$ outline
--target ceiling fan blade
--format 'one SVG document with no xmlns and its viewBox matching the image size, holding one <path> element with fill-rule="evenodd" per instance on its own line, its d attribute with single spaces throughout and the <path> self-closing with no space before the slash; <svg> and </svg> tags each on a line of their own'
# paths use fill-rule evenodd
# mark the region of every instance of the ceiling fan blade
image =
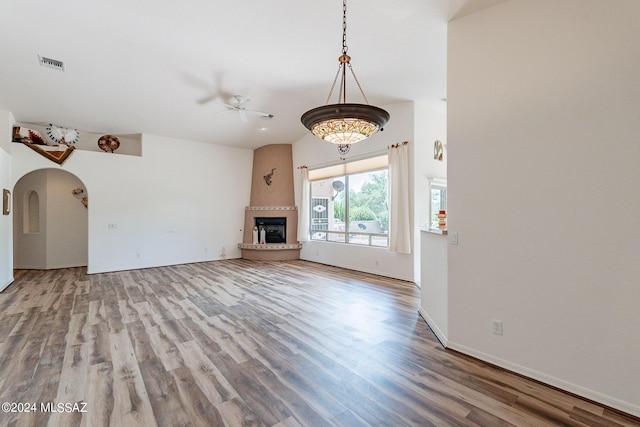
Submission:
<svg viewBox="0 0 640 427">
<path fill-rule="evenodd" d="M 248 122 L 248 119 L 246 115 L 244 110 L 238 110 L 240 117 L 243 122 Z"/>
<path fill-rule="evenodd" d="M 225 102 L 216 101 L 216 104 L 218 104 L 226 107 L 230 109 L 230 111 L 238 109 L 237 108 L 237 106 L 235 105 L 224 103 Z"/>
<path fill-rule="evenodd" d="M 268 120 L 272 119 L 275 116 L 272 114 L 268 113 L 259 111 L 251 110 L 245 110 L 245 112 L 258 115 L 262 118 Z"/>
<path fill-rule="evenodd" d="M 214 100 L 217 96 L 216 94 L 212 94 L 210 95 L 197 100 L 198 103 L 201 104 L 206 104 Z"/>
</svg>

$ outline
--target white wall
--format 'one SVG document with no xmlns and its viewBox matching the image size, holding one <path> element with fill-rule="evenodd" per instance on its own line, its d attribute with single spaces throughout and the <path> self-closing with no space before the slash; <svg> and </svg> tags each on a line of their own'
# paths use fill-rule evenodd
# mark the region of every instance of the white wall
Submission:
<svg viewBox="0 0 640 427">
<path fill-rule="evenodd" d="M 46 169 L 47 179 L 47 269 L 83 266 L 87 266 L 88 258 L 88 210 L 77 197 L 72 194 L 72 190 L 76 188 L 84 188 L 83 184 L 76 176 L 59 169 Z M 85 195 L 90 196 L 85 189 Z"/>
<path fill-rule="evenodd" d="M 414 280 L 414 266 L 413 255 L 400 254 L 391 252 L 384 248 L 380 248 L 315 241 L 303 242 L 301 258 L 307 260 L 412 281 Z M 413 103 L 408 102 L 382 106 L 390 113 L 391 119 L 382 131 L 365 141 L 352 145 L 351 150 L 346 156 L 347 160 L 366 156 L 370 153 L 385 152 L 389 145 L 406 141 L 410 142 L 409 147 L 412 158 L 415 144 L 414 133 L 414 108 Z M 293 156 L 294 168 L 304 165 L 311 167 L 320 165 L 335 164 L 340 162 L 340 156 L 335 145 L 323 141 L 309 133 L 293 144 Z M 300 177 L 295 168 L 294 178 L 296 205 L 300 207 Z M 413 179 L 413 170 L 410 175 Z M 413 185 L 410 191 L 413 192 Z"/>
<path fill-rule="evenodd" d="M 446 116 L 430 109 L 416 102 L 415 107 L 415 128 L 414 165 L 414 193 L 413 191 L 415 224 L 414 231 L 414 280 L 421 286 L 421 261 L 420 226 L 429 225 L 429 205 L 430 195 L 429 178 L 447 179 L 447 157 L 446 147 L 447 141 Z M 436 139 L 445 144 L 444 161 L 439 161 L 433 158 L 433 147 Z"/>
<path fill-rule="evenodd" d="M 449 343 L 451 347 L 631 413 L 640 416 L 640 317 L 639 313 L 640 241 L 640 146 L 638 142 L 640 101 L 640 2 L 633 0 L 606 2 L 599 0 L 513 0 L 450 23 L 448 45 L 448 151 L 449 229 L 459 231 L 459 246 L 449 246 Z M 491 335 L 491 319 L 504 321 L 504 336 Z"/>
<path fill-rule="evenodd" d="M 421 234 L 421 272 L 422 276 L 420 305 L 419 312 L 443 345 L 448 347 L 448 240 L 448 236 L 423 230 Z"/>
<path fill-rule="evenodd" d="M 13 281 L 13 241 L 12 224 L 13 214 L 7 215 L 0 214 L 0 291 L 7 286 Z M 11 177 L 11 159 L 9 155 L 6 151 L 10 143 L 13 118 L 9 112 L 0 110 L 0 190 L 5 189 L 12 191 L 13 187 Z"/>
<path fill-rule="evenodd" d="M 240 252 L 236 245 L 241 242 L 245 206 L 249 204 L 253 150 L 235 148 L 143 134 L 142 156 L 135 156 L 76 150 L 61 167 L 77 176 L 85 185 L 89 195 L 88 272 L 92 273 L 239 257 Z M 49 168 L 54 164 L 21 144 L 14 144 L 9 147 L 13 165 L 12 178 L 14 182 L 27 173 L 37 169 Z"/>
</svg>

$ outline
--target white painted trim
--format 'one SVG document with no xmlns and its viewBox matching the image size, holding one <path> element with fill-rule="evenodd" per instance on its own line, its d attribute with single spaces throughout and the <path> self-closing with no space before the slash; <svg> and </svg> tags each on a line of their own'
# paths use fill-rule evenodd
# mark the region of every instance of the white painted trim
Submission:
<svg viewBox="0 0 640 427">
<path fill-rule="evenodd" d="M 420 315 L 425 321 L 436 336 L 444 348 L 448 348 L 448 340 L 446 336 L 440 329 L 437 325 L 424 309 L 421 306 L 418 311 Z"/>
<path fill-rule="evenodd" d="M 543 373 L 509 361 L 498 358 L 493 356 L 453 342 L 448 342 L 448 348 L 500 367 L 532 379 L 582 397 L 616 409 L 640 418 L 640 406 L 619 400 L 603 394 Z"/>
</svg>

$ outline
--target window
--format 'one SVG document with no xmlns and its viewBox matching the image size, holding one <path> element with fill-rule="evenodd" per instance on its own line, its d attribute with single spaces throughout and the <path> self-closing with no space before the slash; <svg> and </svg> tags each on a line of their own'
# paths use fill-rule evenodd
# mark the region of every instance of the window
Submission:
<svg viewBox="0 0 640 427">
<path fill-rule="evenodd" d="M 437 216 L 440 210 L 447 210 L 447 185 L 445 180 L 432 179 L 430 182 L 430 215 L 429 226 L 437 229 L 439 220 Z"/>
<path fill-rule="evenodd" d="M 311 190 L 310 229 L 310 239 L 382 247 L 388 247 L 388 221 L 389 217 L 388 194 L 388 180 L 387 155 L 309 171 Z"/>
</svg>

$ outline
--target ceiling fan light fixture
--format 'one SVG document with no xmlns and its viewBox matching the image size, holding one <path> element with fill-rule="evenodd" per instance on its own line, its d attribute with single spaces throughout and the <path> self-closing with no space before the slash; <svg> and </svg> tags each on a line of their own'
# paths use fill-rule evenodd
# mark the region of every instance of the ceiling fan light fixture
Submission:
<svg viewBox="0 0 640 427">
<path fill-rule="evenodd" d="M 314 108 L 304 113 L 300 118 L 303 125 L 319 138 L 340 146 L 347 146 L 361 141 L 373 135 L 383 128 L 390 118 L 389 113 L 381 108 L 369 105 L 367 99 L 357 78 L 350 62 L 351 58 L 347 53 L 346 36 L 346 0 L 343 0 L 343 27 L 342 54 L 339 58 L 339 68 L 328 96 L 326 105 Z M 348 67 L 354 79 L 366 104 L 346 103 L 346 71 Z M 330 97 L 340 76 L 340 89 L 337 104 L 329 104 Z"/>
</svg>

